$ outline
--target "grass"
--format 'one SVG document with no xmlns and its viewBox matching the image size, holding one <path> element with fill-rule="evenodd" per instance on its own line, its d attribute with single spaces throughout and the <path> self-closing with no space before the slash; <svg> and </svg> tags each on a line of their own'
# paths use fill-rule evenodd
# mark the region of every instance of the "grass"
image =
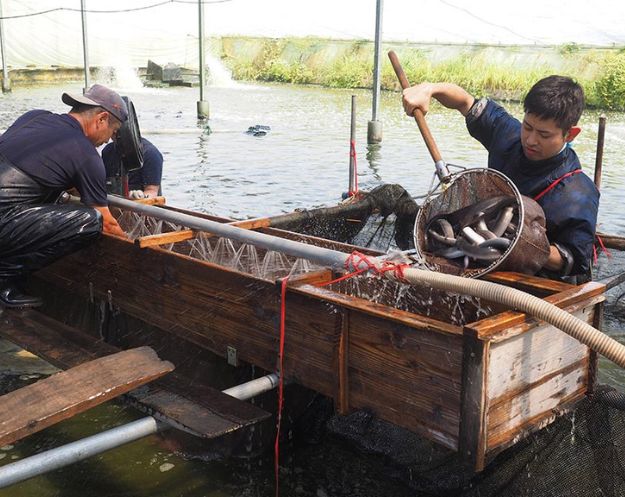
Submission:
<svg viewBox="0 0 625 497">
<path fill-rule="evenodd" d="M 625 50 L 588 50 L 572 44 L 544 49 L 546 53 L 556 53 L 558 68 L 546 62 L 538 63 L 528 60 L 520 64 L 515 56 L 501 62 L 493 61 L 487 48 L 468 50 L 458 49 L 454 57 L 433 61 L 433 56 L 416 46 L 410 49 L 403 48 L 400 58 L 408 80 L 413 83 L 424 81 L 447 81 L 456 83 L 476 95 L 490 96 L 501 100 L 520 100 L 534 83 L 541 78 L 555 73 L 574 77 L 585 89 L 588 106 L 609 110 L 625 111 Z M 240 50 L 224 54 L 222 58 L 232 71 L 234 79 L 303 84 L 314 84 L 338 88 L 371 88 L 373 79 L 372 74 L 373 63 L 372 44 L 361 40 L 350 42 L 327 41 L 316 39 L 256 39 L 254 57 L 243 57 Z M 388 60 L 384 56 L 381 75 L 382 89 L 398 89 L 397 79 Z M 510 47 L 510 54 L 514 55 L 514 47 Z"/>
</svg>

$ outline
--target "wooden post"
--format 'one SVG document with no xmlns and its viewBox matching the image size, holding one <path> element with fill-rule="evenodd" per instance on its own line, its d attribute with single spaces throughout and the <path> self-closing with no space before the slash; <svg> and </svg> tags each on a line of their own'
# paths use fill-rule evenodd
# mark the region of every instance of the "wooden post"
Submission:
<svg viewBox="0 0 625 497">
<path fill-rule="evenodd" d="M 598 190 L 600 188 L 601 182 L 602 168 L 602 164 L 604 144 L 605 134 L 606 121 L 606 117 L 603 113 L 599 119 L 599 124 L 597 142 L 596 157 L 594 179 L 595 184 Z"/>
<path fill-rule="evenodd" d="M 461 417 L 460 422 L 458 448 L 461 460 L 466 464 L 468 470 L 478 472 L 484 469 L 487 436 L 486 429 L 488 356 L 490 343 L 478 339 L 476 330 L 465 326 L 464 334 L 461 403 Z"/>
</svg>

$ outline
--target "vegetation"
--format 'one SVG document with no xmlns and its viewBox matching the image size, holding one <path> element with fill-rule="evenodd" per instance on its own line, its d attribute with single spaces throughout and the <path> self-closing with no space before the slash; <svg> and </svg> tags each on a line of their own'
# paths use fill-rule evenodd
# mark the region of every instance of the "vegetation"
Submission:
<svg viewBox="0 0 625 497">
<path fill-rule="evenodd" d="M 508 100 L 521 100 L 532 84 L 542 77 L 555 73 L 572 76 L 585 88 L 588 106 L 614 110 L 625 110 L 625 50 L 611 49 L 588 49 L 573 43 L 556 47 L 535 48 L 533 56 L 520 56 L 516 47 L 445 47 L 437 52 L 435 47 L 401 46 L 398 52 L 409 81 L 449 81 L 457 83 L 476 95 L 485 95 Z M 331 87 L 350 88 L 368 88 L 372 87 L 373 45 L 367 41 L 339 41 L 313 39 L 260 39 L 238 40 L 223 38 L 222 43 L 222 58 L 232 71 L 234 79 L 303 84 L 317 84 Z M 397 89 L 399 84 L 385 56 L 382 62 L 381 85 L 383 89 Z"/>
</svg>

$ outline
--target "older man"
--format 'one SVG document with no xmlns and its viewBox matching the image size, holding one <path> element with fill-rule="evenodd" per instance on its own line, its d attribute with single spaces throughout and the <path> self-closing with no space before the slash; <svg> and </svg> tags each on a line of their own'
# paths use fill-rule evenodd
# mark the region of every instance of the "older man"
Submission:
<svg viewBox="0 0 625 497">
<path fill-rule="evenodd" d="M 42 304 L 41 299 L 25 294 L 20 285 L 20 280 L 32 272 L 45 266 L 65 255 L 80 249 L 97 238 L 101 231 L 120 236 L 126 236 L 107 207 L 105 168 L 96 148 L 109 141 L 128 117 L 126 105 L 117 93 L 101 85 L 95 84 L 83 95 L 63 94 L 62 101 L 72 107 L 68 114 L 56 114 L 43 110 L 32 110 L 21 116 L 0 138 L 0 305 L 7 307 L 34 307 Z M 58 204 L 57 199 L 67 189 L 76 189 L 80 195 L 82 204 Z"/>
</svg>

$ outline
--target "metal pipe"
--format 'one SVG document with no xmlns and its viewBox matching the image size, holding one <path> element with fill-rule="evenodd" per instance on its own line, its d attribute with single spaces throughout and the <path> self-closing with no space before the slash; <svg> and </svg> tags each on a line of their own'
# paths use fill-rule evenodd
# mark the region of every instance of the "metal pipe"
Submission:
<svg viewBox="0 0 625 497">
<path fill-rule="evenodd" d="M 127 424 L 39 454 L 35 455 L 0 468 L 0 489 L 22 481 L 68 465 L 155 433 L 160 429 L 160 423 L 150 416 Z"/>
<path fill-rule="evenodd" d="M 367 140 L 368 144 L 379 143 L 382 141 L 382 124 L 378 121 L 378 117 L 380 94 L 380 85 L 381 59 L 380 55 L 381 49 L 382 27 L 383 5 L 383 0 L 377 0 L 376 5 L 376 21 L 375 34 L 374 57 L 372 111 L 372 118 L 368 125 Z"/>
<path fill-rule="evenodd" d="M 601 183 L 603 154 L 605 137 L 606 120 L 607 120 L 606 116 L 602 114 L 599 119 L 598 135 L 597 140 L 596 157 L 594 177 L 594 182 L 597 188 L 600 189 Z"/>
<path fill-rule="evenodd" d="M 83 56 L 84 64 L 84 70 L 85 86 L 83 90 L 83 94 L 90 86 L 89 63 L 88 50 L 87 21 L 85 5 L 86 0 L 81 0 L 81 7 L 82 29 Z"/>
<path fill-rule="evenodd" d="M 355 149 L 356 129 L 356 96 L 352 94 L 351 101 L 351 112 L 350 135 L 349 170 L 349 184 L 348 193 L 350 196 L 356 193 L 357 188 L 356 185 L 356 153 Z"/>
<path fill-rule="evenodd" d="M 374 62 L 373 87 L 372 121 L 377 121 L 379 107 L 380 91 L 380 82 L 381 60 L 380 56 L 381 46 L 381 32 L 383 8 L 383 0 L 377 0 L 376 7 L 376 16 L 375 39 Z"/>
<path fill-rule="evenodd" d="M 64 445 L 10 464 L 0 467 L 0 488 L 4 488 L 25 480 L 66 466 L 163 430 L 169 428 L 167 424 L 156 420 L 151 415 L 143 418 L 80 440 Z M 223 391 L 226 394 L 241 400 L 245 400 L 276 387 L 278 383 L 279 376 L 273 373 Z"/>
<path fill-rule="evenodd" d="M 279 375 L 275 373 L 270 374 L 230 388 L 222 391 L 223 393 L 241 400 L 246 400 L 277 387 L 279 380 Z"/>
<path fill-rule="evenodd" d="M 1 0 L 0 1 L 0 49 L 2 61 L 2 69 L 3 73 L 2 84 L 2 92 L 6 93 L 11 91 L 11 87 L 6 60 L 7 60 L 5 41 L 5 34 L 3 20 L 3 13 Z"/>
<path fill-rule="evenodd" d="M 208 232 L 245 243 L 253 244 L 269 250 L 279 251 L 296 257 L 308 259 L 314 262 L 339 269 L 343 268 L 348 254 L 333 250 L 306 244 L 232 226 L 178 212 L 139 203 L 119 197 L 108 195 L 109 205 L 115 207 L 136 212 L 181 225 L 194 229 Z"/>
<path fill-rule="evenodd" d="M 197 115 L 199 119 L 205 119 L 209 117 L 209 112 L 208 103 L 204 99 L 204 84 L 205 80 L 204 69 L 205 60 L 204 53 L 204 9 L 203 0 L 198 0 L 198 19 L 199 27 L 198 25 L 199 53 L 199 100 L 197 103 Z"/>
</svg>

